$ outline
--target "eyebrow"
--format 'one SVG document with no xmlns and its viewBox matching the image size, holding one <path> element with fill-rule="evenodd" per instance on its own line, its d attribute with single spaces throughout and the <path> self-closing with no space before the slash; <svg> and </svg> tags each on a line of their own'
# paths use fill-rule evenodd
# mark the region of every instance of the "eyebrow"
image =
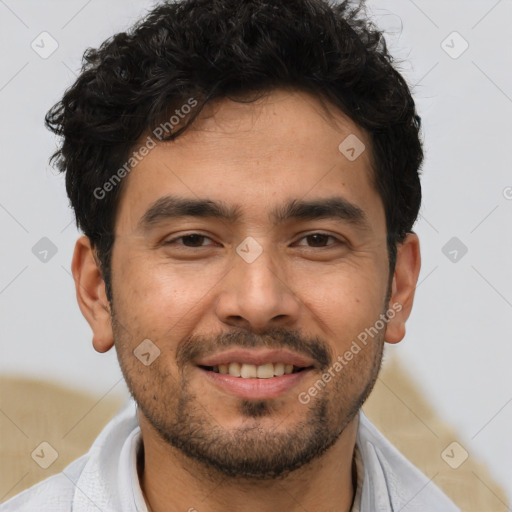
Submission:
<svg viewBox="0 0 512 512">
<path fill-rule="evenodd" d="M 139 226 L 143 231 L 147 231 L 158 224 L 166 220 L 186 217 L 207 218 L 212 218 L 234 223 L 240 220 L 242 214 L 240 205 L 231 206 L 207 199 L 195 199 L 169 195 L 160 198 L 151 205 L 140 219 Z M 306 201 L 294 199 L 275 209 L 270 213 L 270 219 L 276 225 L 295 219 L 305 220 L 332 219 L 347 222 L 363 230 L 370 230 L 370 224 L 364 210 L 340 196 L 319 199 Z"/>
<path fill-rule="evenodd" d="M 367 216 L 362 209 L 344 198 L 339 196 L 307 201 L 301 200 L 292 200 L 272 212 L 271 216 L 275 224 L 280 224 L 292 219 L 310 220 L 325 219 L 339 220 L 350 223 L 359 228 L 365 230 L 370 230 L 370 225 Z"/>
</svg>

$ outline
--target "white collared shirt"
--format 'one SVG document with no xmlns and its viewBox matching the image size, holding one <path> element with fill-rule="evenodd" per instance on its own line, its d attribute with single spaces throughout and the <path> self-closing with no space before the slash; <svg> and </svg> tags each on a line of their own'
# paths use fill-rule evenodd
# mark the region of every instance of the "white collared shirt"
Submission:
<svg viewBox="0 0 512 512">
<path fill-rule="evenodd" d="M 35 485 L 0 505 L 0 512 L 149 512 L 140 487 L 137 470 L 137 454 L 142 442 L 134 401 L 130 400 L 129 404 L 109 422 L 94 442 L 88 453 L 72 462 L 61 472 Z M 405 458 L 373 425 L 360 410 L 359 424 L 356 447 L 357 489 L 352 512 L 461 512 L 458 508 L 426 477 Z"/>
</svg>

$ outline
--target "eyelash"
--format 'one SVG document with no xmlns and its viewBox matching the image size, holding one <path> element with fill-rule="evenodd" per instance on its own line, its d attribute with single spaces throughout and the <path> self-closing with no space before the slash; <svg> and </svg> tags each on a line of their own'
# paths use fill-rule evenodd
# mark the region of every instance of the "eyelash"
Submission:
<svg viewBox="0 0 512 512">
<path fill-rule="evenodd" d="M 331 239 L 335 240 L 336 244 L 330 244 L 326 246 L 318 247 L 324 249 L 330 247 L 334 245 L 342 245 L 346 244 L 332 235 L 320 232 L 313 232 L 306 235 L 299 239 L 299 241 L 303 240 L 310 237 L 319 235 Z M 188 237 L 195 236 L 200 237 L 204 239 L 212 239 L 205 235 L 198 233 L 189 233 L 187 234 L 164 242 L 164 245 L 175 245 L 178 240 L 184 239 Z M 195 246 L 187 246 L 183 244 L 177 244 L 188 249 L 195 249 L 200 248 L 207 247 L 210 245 L 204 246 L 205 245 Z M 316 247 L 306 246 L 309 248 L 314 248 Z"/>
</svg>

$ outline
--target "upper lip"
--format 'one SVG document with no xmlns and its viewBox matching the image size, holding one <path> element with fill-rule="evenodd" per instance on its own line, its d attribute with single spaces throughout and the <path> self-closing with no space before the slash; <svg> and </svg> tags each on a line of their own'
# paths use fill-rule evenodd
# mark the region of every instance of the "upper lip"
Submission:
<svg viewBox="0 0 512 512">
<path fill-rule="evenodd" d="M 297 367 L 302 368 L 314 366 L 314 360 L 287 350 L 270 350 L 266 349 L 262 350 L 232 349 L 226 351 L 202 358 L 196 361 L 197 366 L 217 366 L 221 364 L 228 364 L 233 362 L 251 364 L 258 366 L 271 363 L 279 363 L 290 364 Z"/>
</svg>

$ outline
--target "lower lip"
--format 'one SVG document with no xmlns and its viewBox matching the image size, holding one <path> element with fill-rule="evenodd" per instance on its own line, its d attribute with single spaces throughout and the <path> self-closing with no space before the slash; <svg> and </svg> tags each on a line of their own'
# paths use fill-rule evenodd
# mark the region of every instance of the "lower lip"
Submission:
<svg viewBox="0 0 512 512">
<path fill-rule="evenodd" d="M 299 384 L 313 369 L 306 369 L 299 372 L 266 379 L 234 377 L 228 374 L 217 373 L 199 368 L 200 371 L 217 387 L 223 391 L 240 398 L 249 399 L 264 399 L 275 398 L 283 394 Z"/>
</svg>

